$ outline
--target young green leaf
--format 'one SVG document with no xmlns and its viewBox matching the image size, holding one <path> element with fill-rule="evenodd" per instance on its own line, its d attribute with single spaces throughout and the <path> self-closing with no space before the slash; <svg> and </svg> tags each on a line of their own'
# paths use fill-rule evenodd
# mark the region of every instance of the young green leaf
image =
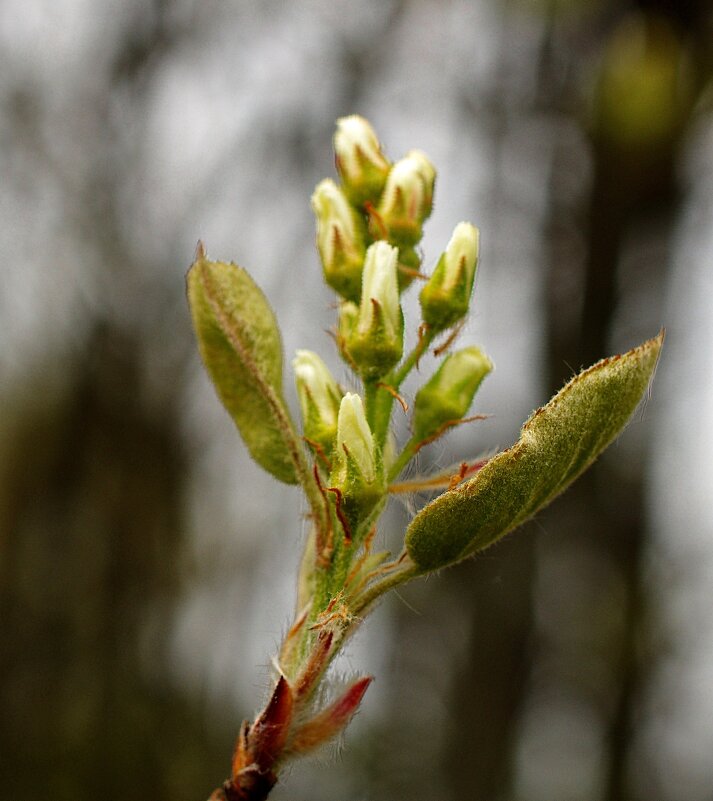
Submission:
<svg viewBox="0 0 713 801">
<path fill-rule="evenodd" d="M 296 469 L 300 462 L 300 446 L 282 395 L 282 351 L 279 329 L 274 315 L 264 295 L 245 270 L 233 264 L 209 261 L 200 254 L 187 276 L 188 296 L 201 356 L 220 398 L 233 419 L 252 457 L 266 470 L 284 483 L 297 483 Z"/>
<path fill-rule="evenodd" d="M 470 480 L 438 497 L 418 513 L 406 531 L 407 552 L 422 573 L 455 563 L 486 547 L 528 519 L 560 493 L 586 469 L 625 426 L 649 384 L 663 341 L 662 331 L 658 336 L 621 355 L 602 360 L 574 378 L 544 407 L 533 413 L 523 427 L 518 442 L 492 459 Z"/>
</svg>

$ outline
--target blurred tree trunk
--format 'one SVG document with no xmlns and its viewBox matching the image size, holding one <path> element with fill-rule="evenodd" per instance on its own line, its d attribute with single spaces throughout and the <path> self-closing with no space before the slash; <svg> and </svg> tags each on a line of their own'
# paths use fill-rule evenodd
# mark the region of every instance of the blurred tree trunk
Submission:
<svg viewBox="0 0 713 801">
<path fill-rule="evenodd" d="M 111 327 L 99 326 L 92 337 L 85 358 L 66 367 L 70 377 L 62 395 L 43 394 L 41 376 L 35 398 L 22 412 L 11 449 L 6 450 L 3 480 L 6 501 L 0 510 L 4 549 L 0 572 L 0 617 L 3 623 L 3 645 L 0 651 L 0 769 L 5 797 L 18 801 L 47 797 L 58 801 L 154 799 L 192 799 L 191 789 L 209 785 L 213 764 L 210 747 L 219 735 L 205 732 L 200 718 L 171 684 L 166 661 L 166 635 L 182 545 L 181 497 L 187 462 L 177 443 L 175 409 L 151 413 L 141 401 L 140 352 L 133 341 Z"/>
<path fill-rule="evenodd" d="M 448 579 L 448 589 L 453 605 L 466 605 L 471 611 L 466 650 L 451 676 L 451 696 L 449 700 L 452 717 L 447 739 L 443 769 L 448 779 L 450 799 L 476 801 L 506 801 L 510 796 L 513 755 L 522 703 L 526 695 L 531 661 L 533 552 L 532 538 L 526 535 L 512 538 L 497 548 L 497 556 L 461 566 Z"/>
<path fill-rule="evenodd" d="M 172 0 L 156 0 L 139 8 L 114 41 L 108 35 L 109 69 L 102 67 L 67 102 L 66 116 L 83 120 L 92 135 L 80 142 L 62 142 L 63 131 L 43 131 L 40 114 L 21 144 L 61 187 L 68 218 L 75 227 L 64 235 L 97 256 L 85 280 L 102 287 L 77 323 L 77 341 L 89 330 L 84 344 L 65 357 L 63 386 L 47 388 L 40 366 L 21 409 L 2 463 L 0 610 L 4 639 L 0 654 L 0 770 L 4 797 L 18 801 L 47 797 L 57 801 L 195 800 L 222 775 L 231 744 L 222 731 L 207 730 L 201 714 L 172 682 L 167 639 L 184 543 L 182 508 L 188 460 L 179 443 L 178 396 L 170 391 L 148 400 L 147 351 L 153 341 L 165 339 L 164 373 L 181 366 L 175 341 L 164 337 L 174 303 L 182 302 L 182 286 L 160 287 L 163 276 L 135 260 L 122 209 L 126 179 L 136 143 L 125 131 L 142 120 L 142 91 L 168 49 L 186 31 L 173 24 Z M 93 168 L 75 175 L 53 158 L 63 145 L 77 149 Z"/>
<path fill-rule="evenodd" d="M 691 117 L 695 91 L 686 96 L 685 79 L 700 76 L 704 60 L 692 41 L 693 34 L 704 30 L 709 12 L 702 3 L 673 4 L 668 19 L 655 16 L 636 19 L 655 69 L 672 67 L 683 84 L 683 97 L 654 99 L 681 102 L 668 131 L 653 141 L 620 142 L 618 130 L 605 130 L 600 119 L 591 121 L 592 184 L 584 209 L 561 209 L 556 191 L 561 181 L 571 181 L 571 160 L 555 158 L 547 250 L 549 270 L 546 313 L 547 375 L 551 394 L 576 372 L 609 354 L 614 323 L 652 337 L 660 324 L 664 278 L 673 226 L 680 212 L 681 195 L 676 176 L 676 166 Z M 605 801 L 631 801 L 636 797 L 630 781 L 630 764 L 640 700 L 646 685 L 652 651 L 646 648 L 651 614 L 642 572 L 647 542 L 644 487 L 645 445 L 627 447 L 625 468 L 618 457 L 604 458 L 540 519 L 551 557 L 566 539 L 565 551 L 578 547 L 594 578 L 603 565 L 608 575 L 587 618 L 592 621 L 592 633 L 559 632 L 554 641 L 539 642 L 537 664 L 552 666 L 552 652 L 570 648 L 572 639 L 581 641 L 574 663 L 566 664 L 567 656 L 554 659 L 564 671 L 545 680 L 557 694 L 564 688 L 588 707 L 593 704 L 604 728 Z M 450 707 L 454 713 L 447 740 L 444 770 L 452 799 L 510 799 L 521 712 L 529 698 L 528 679 L 532 665 L 532 604 L 535 567 L 531 535 L 526 531 L 499 547 L 493 558 L 452 576 L 446 591 L 461 608 L 472 609 L 470 641 L 463 664 L 453 675 Z M 563 81 L 554 12 L 543 36 L 535 97 L 538 112 L 548 116 L 571 115 L 572 88 Z M 653 248 L 642 285 L 622 266 L 643 230 Z M 579 263 L 572 256 L 579 244 L 559 225 L 562 211 L 579 217 L 585 256 Z M 592 654 L 604 653 L 612 683 L 601 687 L 583 667 Z M 595 36 L 601 37 L 596 49 L 607 50 L 609 36 L 622 18 L 613 17 Z M 623 113 L 642 87 L 635 85 L 620 99 Z M 637 301 L 644 291 L 649 304 L 642 319 L 636 319 Z M 609 620 L 596 620 L 603 610 L 615 610 Z M 681 74 L 690 58 L 694 76 Z M 573 58 L 578 46 L 570 42 L 566 52 Z M 581 684 L 571 675 L 582 673 Z M 620 348 L 637 344 L 626 340 Z M 559 603 L 569 603 L 563 593 Z M 664 64 L 667 58 L 681 63 Z"/>
<path fill-rule="evenodd" d="M 641 3 L 639 16 L 629 20 L 643 40 L 629 40 L 628 48 L 645 47 L 636 70 L 671 68 L 682 85 L 683 96 L 660 97 L 661 107 L 647 112 L 664 116 L 676 102 L 675 117 L 664 134 L 627 138 L 625 114 L 635 115 L 642 85 L 625 72 L 632 66 L 612 50 L 620 45 L 604 41 L 605 57 L 591 133 L 592 183 L 583 223 L 585 256 L 580 265 L 561 256 L 573 250 L 558 222 L 567 210 L 557 206 L 558 166 L 563 180 L 571 166 L 565 159 L 555 163 L 547 305 L 548 369 L 550 390 L 554 393 L 578 366 L 587 366 L 611 352 L 614 326 L 652 337 L 661 322 L 664 283 L 674 224 L 680 213 L 682 198 L 676 171 L 700 80 L 693 80 L 687 97 L 685 79 L 700 78 L 702 64 L 694 39 L 705 28 L 710 13 L 703 3 Z M 652 638 L 649 596 L 643 573 L 648 538 L 645 510 L 644 470 L 647 457 L 646 443 L 628 444 L 618 456 L 606 455 L 542 519 L 553 536 L 547 547 L 556 550 L 560 526 L 567 525 L 561 537 L 579 539 L 581 548 L 601 564 L 606 564 L 613 580 L 603 583 L 590 619 L 596 622 L 597 610 L 609 609 L 613 617 L 603 623 L 610 636 L 604 653 L 612 683 L 596 700 L 604 727 L 605 768 L 604 797 L 607 801 L 643 800 L 632 782 L 632 757 L 640 704 L 650 675 L 655 666 L 656 647 Z M 644 231 L 649 243 L 645 269 L 633 274 L 629 263 Z M 607 127 L 610 116 L 623 118 L 621 126 Z M 591 700 L 591 690 L 581 686 L 574 691 Z M 618 338 L 615 344 L 624 349 L 636 343 Z M 636 312 L 642 295 L 647 299 L 647 309 Z M 657 119 L 649 119 L 650 132 L 655 130 Z M 596 635 L 583 636 L 593 647 Z M 604 596 L 609 589 L 614 593 L 608 601 Z M 694 75 L 685 75 L 686 68 L 694 69 Z"/>
</svg>

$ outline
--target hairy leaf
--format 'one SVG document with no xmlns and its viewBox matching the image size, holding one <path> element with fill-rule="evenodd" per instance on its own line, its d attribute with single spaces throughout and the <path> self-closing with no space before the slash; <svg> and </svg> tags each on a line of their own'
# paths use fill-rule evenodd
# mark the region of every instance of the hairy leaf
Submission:
<svg viewBox="0 0 713 801">
<path fill-rule="evenodd" d="M 570 381 L 547 405 L 533 413 L 523 427 L 518 442 L 486 463 L 474 478 L 435 499 L 417 514 L 406 531 L 406 549 L 422 573 L 457 562 L 489 545 L 528 519 L 560 493 L 587 468 L 624 427 L 645 392 L 654 370 L 663 340 L 662 333 L 625 354 L 602 360 Z"/>
<path fill-rule="evenodd" d="M 201 356 L 220 398 L 236 424 L 251 455 L 263 468 L 285 483 L 297 483 L 296 468 L 299 461 L 299 444 L 282 393 L 282 350 L 279 330 L 274 314 L 262 292 L 245 270 L 233 264 L 209 261 L 199 255 L 187 276 L 188 296 Z"/>
</svg>

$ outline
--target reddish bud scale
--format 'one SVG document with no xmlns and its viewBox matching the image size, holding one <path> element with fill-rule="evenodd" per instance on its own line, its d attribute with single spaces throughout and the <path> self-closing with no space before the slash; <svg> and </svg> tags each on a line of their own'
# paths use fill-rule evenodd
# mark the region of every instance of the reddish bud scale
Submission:
<svg viewBox="0 0 713 801">
<path fill-rule="evenodd" d="M 252 725 L 249 735 L 249 747 L 252 758 L 260 767 L 269 768 L 278 757 L 285 744 L 293 710 L 293 696 L 291 688 L 284 676 L 280 677 L 271 698 L 268 704 Z"/>
<path fill-rule="evenodd" d="M 232 778 L 236 778 L 243 769 L 252 761 L 249 753 L 248 734 L 250 730 L 250 726 L 249 721 L 245 720 L 242 724 L 240 729 L 233 754 L 231 776 Z"/>
<path fill-rule="evenodd" d="M 359 679 L 340 696 L 335 702 L 298 729 L 291 741 L 288 749 L 293 753 L 305 753 L 311 751 L 330 740 L 344 729 L 358 708 L 365 693 L 373 678 L 369 676 Z"/>
<path fill-rule="evenodd" d="M 293 705 L 293 693 L 287 681 L 282 675 L 276 685 L 269 702 L 251 726 L 246 720 L 241 727 L 234 753 L 231 779 L 225 783 L 222 789 L 214 793 L 214 801 L 260 801 L 266 798 L 277 780 L 273 767 L 284 748 L 292 719 Z"/>
</svg>

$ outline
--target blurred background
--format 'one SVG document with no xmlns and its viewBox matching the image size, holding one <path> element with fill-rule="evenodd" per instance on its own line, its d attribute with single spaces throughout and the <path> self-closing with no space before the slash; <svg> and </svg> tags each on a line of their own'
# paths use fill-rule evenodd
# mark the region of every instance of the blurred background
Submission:
<svg viewBox="0 0 713 801">
<path fill-rule="evenodd" d="M 198 801 L 225 779 L 238 723 L 264 701 L 270 660 L 292 616 L 293 580 L 305 527 L 299 492 L 276 484 L 250 461 L 199 364 L 184 295 L 184 276 L 199 237 L 212 257 L 245 265 L 269 296 L 281 322 L 288 363 L 298 346 L 317 350 L 348 385 L 326 331 L 334 322 L 333 298 L 321 282 L 308 199 L 318 179 L 334 174 L 331 140 L 335 118 L 356 111 L 372 121 L 391 159 L 414 147 L 425 150 L 439 169 L 435 209 L 422 246 L 430 270 L 458 220 L 469 219 L 481 228 L 482 256 L 472 316 L 459 341 L 483 346 L 498 366 L 478 396 L 476 410 L 494 415 L 433 444 L 420 463 L 440 466 L 512 443 L 524 418 L 579 368 L 667 329 L 667 341 L 651 394 L 623 436 L 587 476 L 535 521 L 479 558 L 409 588 L 382 603 L 337 670 L 377 675 L 345 744 L 284 774 L 275 801 L 709 801 L 713 796 L 713 326 L 713 15 L 709 0 L 365 0 L 234 0 L 1 0 L 0 22 L 0 785 L 7 800 Z M 390 509 L 381 535 L 394 549 L 418 498 Z M 410 337 L 418 324 L 414 292 L 406 304 Z"/>
</svg>

